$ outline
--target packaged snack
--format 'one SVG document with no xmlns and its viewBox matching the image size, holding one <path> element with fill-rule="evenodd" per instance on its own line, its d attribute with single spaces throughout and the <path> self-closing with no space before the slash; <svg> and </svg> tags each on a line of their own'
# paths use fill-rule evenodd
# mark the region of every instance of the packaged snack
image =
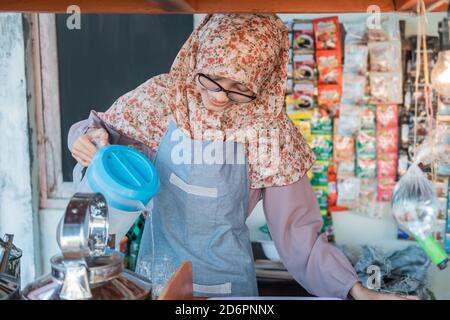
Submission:
<svg viewBox="0 0 450 320">
<path fill-rule="evenodd" d="M 355 175 L 355 160 L 353 159 L 350 161 L 341 161 L 337 163 L 337 177 L 341 179 L 347 177 L 354 177 Z"/>
<path fill-rule="evenodd" d="M 378 105 L 377 108 L 376 112 L 377 130 L 382 130 L 388 128 L 397 128 L 398 126 L 398 106 L 394 104 L 390 104 L 388 105 Z"/>
<path fill-rule="evenodd" d="M 365 76 L 367 72 L 368 60 L 368 48 L 366 45 L 356 44 L 349 44 L 345 43 L 344 67 L 344 73 L 347 73 Z"/>
<path fill-rule="evenodd" d="M 397 154 L 398 148 L 398 131 L 394 129 L 389 129 L 391 130 L 378 130 L 377 133 L 376 137 L 377 143 L 376 141 L 377 147 L 377 155 L 386 154 Z"/>
<path fill-rule="evenodd" d="M 345 44 L 366 44 L 368 40 L 368 31 L 366 18 L 354 21 L 344 22 L 345 34 Z"/>
<path fill-rule="evenodd" d="M 332 156 L 333 148 L 332 139 L 331 135 L 314 135 L 313 133 L 312 138 L 312 149 L 316 156 L 317 160 L 330 160 Z"/>
<path fill-rule="evenodd" d="M 363 131 L 373 131 L 373 133 L 376 129 L 376 109 L 375 105 L 364 105 L 366 106 L 361 106 L 360 113 L 360 130 Z"/>
<path fill-rule="evenodd" d="M 357 158 L 356 172 L 356 176 L 362 178 L 376 178 L 377 176 L 377 163 L 375 159 L 369 159 Z"/>
<path fill-rule="evenodd" d="M 343 105 L 341 104 L 339 111 L 339 119 L 340 117 L 338 132 L 339 136 L 348 137 L 354 136 L 358 132 L 360 125 L 359 111 L 359 107 L 355 106 Z"/>
<path fill-rule="evenodd" d="M 401 73 L 396 72 L 386 73 L 374 72 L 370 72 L 370 88 L 371 98 L 372 102 L 377 103 L 402 103 L 403 96 L 402 91 L 402 78 Z"/>
<path fill-rule="evenodd" d="M 310 171 L 312 172 L 311 183 L 314 186 L 328 186 L 328 170 L 329 162 L 327 161 L 323 161 L 319 160 L 315 162 Z"/>
<path fill-rule="evenodd" d="M 293 26 L 293 46 L 294 50 L 298 49 L 303 50 L 314 50 L 314 33 L 312 21 L 300 20 L 295 20 Z"/>
<path fill-rule="evenodd" d="M 337 178 L 335 170 L 335 166 L 331 163 L 328 167 L 328 203 L 329 207 L 333 207 L 336 206 L 337 196 Z"/>
<path fill-rule="evenodd" d="M 294 119 L 296 120 L 293 120 L 294 125 L 297 127 L 305 139 L 308 144 L 311 144 L 311 128 L 310 121 L 298 119 Z"/>
<path fill-rule="evenodd" d="M 357 75 L 345 73 L 343 76 L 343 80 L 342 95 L 341 103 L 344 104 L 356 105 L 360 105 L 364 103 L 366 99 L 366 85 L 367 87 L 366 77 L 364 76 Z"/>
<path fill-rule="evenodd" d="M 332 135 L 333 131 L 333 128 L 332 119 L 324 110 L 314 109 L 314 110 L 311 114 L 311 130 L 312 134 L 319 135 Z"/>
<path fill-rule="evenodd" d="M 376 135 L 374 131 L 366 131 L 360 130 L 357 135 L 356 142 L 356 150 L 357 158 L 360 159 L 366 159 L 375 160 L 376 158 Z"/>
<path fill-rule="evenodd" d="M 379 157 L 377 160 L 377 169 L 378 177 L 394 177 L 394 179 L 397 175 L 397 157 L 398 156 L 394 155 L 393 156 L 389 156 Z"/>
<path fill-rule="evenodd" d="M 316 52 L 316 57 L 318 69 L 319 77 L 319 83 L 324 84 L 341 84 L 341 76 L 342 72 L 341 63 L 341 59 L 340 55 L 337 51 L 333 50 L 322 50 Z"/>
<path fill-rule="evenodd" d="M 313 20 L 314 31 L 316 46 L 316 50 L 331 49 L 339 49 L 340 45 L 340 34 L 338 16 L 328 17 L 316 19 Z"/>
<path fill-rule="evenodd" d="M 333 147 L 334 153 L 333 158 L 336 163 L 343 161 L 354 161 L 355 153 L 355 145 L 353 137 L 343 137 L 338 134 L 339 126 L 339 118 L 334 118 L 334 124 Z"/>
<path fill-rule="evenodd" d="M 392 194 L 395 187 L 396 181 L 396 177 L 383 177 L 378 179 L 378 183 L 377 198 L 378 201 L 386 202 L 391 201 L 392 197 Z"/>
<path fill-rule="evenodd" d="M 360 183 L 359 178 L 353 177 L 349 177 L 344 179 L 338 179 L 337 188 L 338 193 L 337 204 L 339 206 L 344 206 L 350 208 L 354 208 L 358 206 L 359 199 L 359 195 Z"/>
<path fill-rule="evenodd" d="M 400 70 L 401 73 L 401 45 L 400 41 L 388 41 L 386 42 L 372 42 L 368 44 L 370 59 L 370 71 L 375 72 L 391 72 Z"/>
<path fill-rule="evenodd" d="M 368 25 L 368 32 L 369 42 L 377 41 L 381 41 L 400 40 L 400 33 L 399 22 L 397 17 L 390 16 L 386 16 L 381 19 L 380 25 Z"/>
<path fill-rule="evenodd" d="M 317 96 L 319 106 L 325 108 L 337 107 L 340 103 L 341 97 L 341 88 L 340 86 L 335 84 L 325 85 L 320 85 L 319 83 L 318 88 L 318 98 Z"/>
<path fill-rule="evenodd" d="M 286 109 L 289 116 L 293 119 L 298 118 L 301 113 L 308 109 L 313 108 L 314 98 L 314 85 L 311 83 L 299 83 L 294 85 L 294 90 L 293 94 L 288 94 L 286 97 Z"/>
<path fill-rule="evenodd" d="M 293 65 L 294 65 L 293 75 L 294 79 L 301 80 L 313 80 L 314 78 L 314 69 L 315 63 L 313 54 L 300 54 L 302 55 L 296 54 L 298 55 L 294 55 Z"/>
<path fill-rule="evenodd" d="M 377 196 L 377 180 L 370 178 L 360 178 L 360 186 L 358 204 L 356 211 L 358 213 L 367 216 L 371 218 L 382 218 L 381 213 L 380 215 L 381 210 L 377 210 L 376 200 Z"/>
</svg>

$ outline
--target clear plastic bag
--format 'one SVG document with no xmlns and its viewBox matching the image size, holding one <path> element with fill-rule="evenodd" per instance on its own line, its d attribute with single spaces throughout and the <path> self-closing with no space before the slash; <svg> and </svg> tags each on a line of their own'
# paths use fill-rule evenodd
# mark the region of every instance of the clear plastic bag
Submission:
<svg viewBox="0 0 450 320">
<path fill-rule="evenodd" d="M 346 44 L 345 47 L 344 70 L 345 73 L 350 73 L 354 74 L 365 75 L 367 71 L 368 65 L 368 48 L 366 45 L 354 44 Z"/>
<path fill-rule="evenodd" d="M 358 131 L 360 127 L 360 113 L 359 115 L 360 108 L 357 106 L 340 105 L 340 112 L 339 119 L 340 117 L 340 122 L 338 130 L 338 134 L 343 137 L 350 137 L 355 135 Z"/>
</svg>

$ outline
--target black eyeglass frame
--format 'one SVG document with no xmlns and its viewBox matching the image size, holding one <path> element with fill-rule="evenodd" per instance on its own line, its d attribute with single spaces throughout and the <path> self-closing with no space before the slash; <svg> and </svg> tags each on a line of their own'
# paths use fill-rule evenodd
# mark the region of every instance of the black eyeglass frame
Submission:
<svg viewBox="0 0 450 320">
<path fill-rule="evenodd" d="M 223 91 L 231 101 L 233 101 L 237 103 L 248 103 L 256 99 L 258 95 L 252 95 L 252 96 L 241 93 L 236 91 L 230 90 L 228 90 L 224 88 L 218 83 L 209 77 L 202 73 L 198 73 L 197 76 L 199 79 L 200 84 L 207 90 L 215 92 L 218 92 Z M 200 77 L 203 77 L 215 84 L 217 87 L 218 85 L 218 90 L 213 90 L 209 89 L 201 82 Z M 230 99 L 229 93 L 231 93 L 239 95 L 250 99 L 249 101 L 243 102 L 237 101 L 231 98 Z"/>
</svg>

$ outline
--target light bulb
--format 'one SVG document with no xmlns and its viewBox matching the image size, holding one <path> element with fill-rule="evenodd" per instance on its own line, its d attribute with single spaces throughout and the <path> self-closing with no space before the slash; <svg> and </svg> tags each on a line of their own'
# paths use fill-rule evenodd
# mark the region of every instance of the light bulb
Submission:
<svg viewBox="0 0 450 320">
<path fill-rule="evenodd" d="M 446 96 L 450 96 L 450 51 L 448 50 L 439 52 L 437 62 L 432 71 L 431 76 L 431 80 L 433 88 L 441 95 Z"/>
</svg>

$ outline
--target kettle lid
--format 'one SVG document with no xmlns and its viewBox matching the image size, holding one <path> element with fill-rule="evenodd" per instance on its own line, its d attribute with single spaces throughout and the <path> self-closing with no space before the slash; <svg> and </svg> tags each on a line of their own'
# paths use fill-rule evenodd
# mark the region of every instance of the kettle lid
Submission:
<svg viewBox="0 0 450 320">
<path fill-rule="evenodd" d="M 119 145 L 109 145 L 99 149 L 92 160 L 90 165 L 87 170 L 86 174 L 89 184 L 93 191 L 102 193 L 111 207 L 121 210 L 128 211 L 138 211 L 142 209 L 132 204 L 136 201 L 141 203 L 145 206 L 159 190 L 159 180 L 157 172 L 154 166 L 151 162 L 145 155 L 131 147 Z"/>
</svg>

